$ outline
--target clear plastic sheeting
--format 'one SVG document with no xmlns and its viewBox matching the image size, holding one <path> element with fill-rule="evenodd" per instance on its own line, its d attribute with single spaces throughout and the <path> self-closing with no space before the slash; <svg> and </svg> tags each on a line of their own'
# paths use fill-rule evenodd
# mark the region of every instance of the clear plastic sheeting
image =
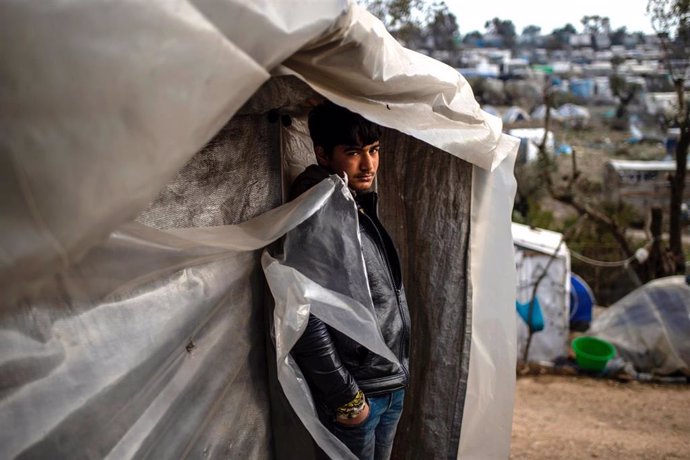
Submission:
<svg viewBox="0 0 690 460">
<path fill-rule="evenodd" d="M 29 278 L 36 278 L 66 267 L 120 225 L 134 218 L 156 195 L 162 186 L 223 126 L 233 114 L 269 76 L 266 70 L 226 38 L 188 2 L 146 1 L 123 2 L 92 1 L 0 2 L 0 157 L 2 228 L 0 235 L 0 286 L 4 289 Z"/>
<path fill-rule="evenodd" d="M 267 458 L 271 456 L 270 421 L 266 389 L 264 322 L 260 306 L 264 292 L 261 282 L 258 251 L 320 209 L 334 191 L 333 183 L 325 181 L 295 201 L 239 225 L 165 232 L 134 224 L 125 226 L 100 245 L 93 248 L 79 264 L 35 288 L 33 292 L 7 301 L 0 312 L 1 332 L 0 380 L 3 384 L 0 405 L 0 442 L 3 458 L 71 458 L 78 453 L 93 458 L 152 458 L 209 457 Z"/>
<path fill-rule="evenodd" d="M 690 297 L 690 287 L 682 275 L 654 280 L 637 289 L 611 306 L 593 321 L 588 334 L 607 340 L 614 344 L 620 356 L 625 360 L 631 362 L 637 371 L 652 373 L 659 375 L 668 375 L 679 372 L 690 377 Z"/>
<path fill-rule="evenodd" d="M 397 363 L 395 355 L 388 349 L 380 332 L 370 294 L 362 255 L 355 202 L 345 183 L 333 175 L 328 181 L 334 183 L 336 188 L 332 196 L 319 211 L 286 235 L 281 256 L 274 258 L 265 252 L 262 261 L 266 277 L 275 301 L 274 324 L 278 379 L 292 407 L 319 446 L 332 458 L 355 458 L 348 449 L 319 422 L 309 388 L 299 368 L 289 353 L 305 329 L 310 312 L 331 327 L 346 335 L 375 353 Z"/>
<path fill-rule="evenodd" d="M 112 230 L 136 217 L 157 195 L 159 191 L 241 107 L 278 67 L 296 74 L 323 95 L 373 120 L 415 137 L 481 167 L 494 169 L 517 145 L 515 140 L 502 134 L 500 120 L 480 110 L 466 81 L 451 67 L 402 47 L 385 30 L 383 25 L 361 7 L 346 1 L 294 2 L 278 1 L 246 2 L 237 0 L 180 2 L 138 0 L 126 2 L 47 0 L 39 3 L 14 1 L 0 3 L 0 83 L 0 206 L 5 224 L 0 235 L 0 287 L 50 274 L 78 260 L 91 246 L 106 238 Z"/>
</svg>

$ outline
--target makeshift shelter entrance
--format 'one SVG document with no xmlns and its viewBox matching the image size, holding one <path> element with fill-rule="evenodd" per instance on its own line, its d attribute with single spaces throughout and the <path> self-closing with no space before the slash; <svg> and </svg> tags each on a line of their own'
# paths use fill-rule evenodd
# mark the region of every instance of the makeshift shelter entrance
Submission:
<svg viewBox="0 0 690 460">
<path fill-rule="evenodd" d="M 338 238 L 356 250 L 356 217 L 342 181 L 332 177 L 293 202 L 280 206 L 288 180 L 309 151 L 303 119 L 316 92 L 385 126 L 380 177 L 381 215 L 401 251 L 413 325 L 412 376 L 396 446 L 400 458 L 505 458 L 509 450 L 514 380 L 514 276 L 509 222 L 515 185 L 512 174 L 517 141 L 501 134 L 500 121 L 480 111 L 466 82 L 451 68 L 400 47 L 371 15 L 351 4 L 325 1 L 300 10 L 283 1 L 261 6 L 231 1 L 170 4 L 150 2 L 95 5 L 91 2 L 58 3 L 39 12 L 26 3 L 4 6 L 0 15 L 0 43 L 24 43 L 19 51 L 4 53 L 3 71 L 19 90 L 0 93 L 1 211 L 2 286 L 0 380 L 5 383 L 0 399 L 0 445 L 6 457 L 52 457 L 166 458 L 191 456 L 258 458 L 305 453 L 279 449 L 290 441 L 278 403 L 282 393 L 318 444 L 334 457 L 347 457 L 343 447 L 320 429 L 310 409 L 310 395 L 287 353 L 310 311 L 378 353 L 386 354 L 370 336 L 364 300 L 324 284 L 261 250 L 270 243 L 318 221 L 342 230 Z M 268 298 L 264 274 L 277 301 L 272 340 L 267 340 L 264 309 Z M 337 317 L 337 307 L 362 320 L 363 329 Z M 280 385 L 267 400 L 273 371 Z M 32 30 L 32 41 L 18 40 L 24 30 Z M 265 358 L 275 344 L 277 362 Z M 335 233 L 322 233 L 326 248 Z M 97 15 L 100 34 L 90 34 Z"/>
</svg>

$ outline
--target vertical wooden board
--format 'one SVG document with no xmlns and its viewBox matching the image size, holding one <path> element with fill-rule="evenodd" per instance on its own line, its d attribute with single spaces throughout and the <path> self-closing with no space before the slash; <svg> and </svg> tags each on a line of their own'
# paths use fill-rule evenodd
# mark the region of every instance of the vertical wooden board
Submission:
<svg viewBox="0 0 690 460">
<path fill-rule="evenodd" d="M 381 218 L 396 243 L 402 259 L 406 293 L 409 302 L 412 325 L 411 360 L 411 379 L 405 402 L 406 406 L 399 426 L 393 458 L 456 458 L 466 388 L 471 326 L 470 289 L 468 251 L 470 225 L 471 179 L 472 170 L 470 164 L 415 139 L 392 130 L 386 130 L 382 138 L 381 163 L 378 182 Z"/>
</svg>

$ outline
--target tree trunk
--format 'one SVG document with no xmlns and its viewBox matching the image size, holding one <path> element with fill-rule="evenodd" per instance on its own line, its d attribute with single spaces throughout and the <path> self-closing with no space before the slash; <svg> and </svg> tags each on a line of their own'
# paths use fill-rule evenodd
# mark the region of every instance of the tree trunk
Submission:
<svg viewBox="0 0 690 460">
<path fill-rule="evenodd" d="M 645 265 L 647 269 L 647 275 L 644 282 L 669 275 L 664 271 L 662 237 L 662 229 L 663 215 L 662 208 L 658 207 L 652 207 L 651 212 L 651 218 L 650 229 L 653 240 L 650 250 L 648 259 Z"/>
<path fill-rule="evenodd" d="M 676 274 L 685 274 L 685 259 L 682 242 L 681 206 L 683 201 L 686 175 L 688 146 L 690 145 L 690 120 L 685 109 L 683 79 L 677 79 L 675 83 L 679 106 L 680 115 L 679 119 L 680 129 L 680 135 L 675 153 L 676 159 L 676 170 L 671 180 L 670 224 L 669 231 L 670 249 L 674 257 L 675 269 Z"/>
</svg>

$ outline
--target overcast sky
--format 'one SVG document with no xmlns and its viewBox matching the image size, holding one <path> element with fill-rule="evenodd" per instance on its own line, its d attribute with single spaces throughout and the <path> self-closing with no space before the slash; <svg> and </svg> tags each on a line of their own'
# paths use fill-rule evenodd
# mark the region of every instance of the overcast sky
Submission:
<svg viewBox="0 0 690 460">
<path fill-rule="evenodd" d="M 586 15 L 608 16 L 613 30 L 626 25 L 628 32 L 641 31 L 647 33 L 653 33 L 648 18 L 645 14 L 647 0 L 554 0 L 550 1 L 540 0 L 445 0 L 450 10 L 457 16 L 460 32 L 463 35 L 475 30 L 484 31 L 484 22 L 498 16 L 502 20 L 512 20 L 516 27 L 516 31 L 519 35 L 525 27 L 533 24 L 541 27 L 543 33 L 547 34 L 569 22 L 580 32 L 582 29 L 581 18 Z"/>
</svg>

